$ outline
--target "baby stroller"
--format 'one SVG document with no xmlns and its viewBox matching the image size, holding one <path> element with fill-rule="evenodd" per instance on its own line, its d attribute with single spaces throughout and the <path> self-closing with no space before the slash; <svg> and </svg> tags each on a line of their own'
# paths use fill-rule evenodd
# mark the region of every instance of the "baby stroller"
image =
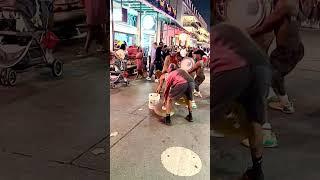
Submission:
<svg viewBox="0 0 320 180">
<path fill-rule="evenodd" d="M 116 60 L 114 64 L 110 66 L 110 87 L 112 88 L 116 88 L 117 84 L 125 84 L 123 85 L 128 86 L 129 84 L 129 82 L 127 78 L 128 77 L 128 73 L 126 71 L 126 62 L 123 60 Z"/>
<path fill-rule="evenodd" d="M 22 72 L 29 68 L 34 66 L 39 67 L 48 67 L 52 69 L 53 76 L 58 77 L 62 76 L 63 72 L 63 65 L 61 61 L 53 57 L 51 49 L 52 50 L 58 41 L 57 37 L 47 29 L 49 22 L 50 13 L 52 13 L 53 5 L 43 3 L 38 0 L 0 0 L 0 79 L 1 84 L 7 86 L 14 86 L 17 78 L 16 72 Z"/>
</svg>

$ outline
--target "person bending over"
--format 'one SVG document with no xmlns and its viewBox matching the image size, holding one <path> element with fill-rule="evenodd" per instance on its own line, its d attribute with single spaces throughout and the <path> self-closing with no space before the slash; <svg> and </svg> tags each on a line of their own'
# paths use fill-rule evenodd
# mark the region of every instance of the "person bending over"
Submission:
<svg viewBox="0 0 320 180">
<path fill-rule="evenodd" d="M 164 93 L 164 105 L 166 109 L 166 116 L 164 119 L 164 123 L 168 125 L 171 125 L 171 121 L 170 116 L 172 109 L 172 105 L 173 101 L 178 101 L 181 97 L 185 97 L 187 99 L 188 103 L 187 102 L 189 113 L 186 117 L 186 118 L 189 122 L 193 122 L 192 111 L 193 89 L 194 91 L 194 81 L 192 77 L 186 71 L 181 69 L 177 69 L 177 66 L 174 64 L 170 64 L 168 68 L 168 77 L 166 83 L 166 87 Z"/>
<path fill-rule="evenodd" d="M 246 129 L 246 133 L 249 138 L 250 148 L 253 166 L 245 172 L 243 179 L 252 180 L 263 180 L 264 178 L 262 167 L 263 143 L 263 133 L 262 126 L 266 119 L 266 100 L 271 82 L 271 68 L 268 62 L 268 57 L 266 53 L 261 50 L 249 36 L 236 27 L 228 24 L 220 24 L 212 28 L 211 33 L 212 37 L 211 42 L 213 53 L 211 57 L 212 60 L 210 65 L 211 77 L 211 102 L 210 106 L 211 120 L 211 130 L 215 131 L 216 125 L 226 120 L 226 110 L 231 104 L 235 102 L 241 105 L 244 109 L 250 127 Z"/>
</svg>

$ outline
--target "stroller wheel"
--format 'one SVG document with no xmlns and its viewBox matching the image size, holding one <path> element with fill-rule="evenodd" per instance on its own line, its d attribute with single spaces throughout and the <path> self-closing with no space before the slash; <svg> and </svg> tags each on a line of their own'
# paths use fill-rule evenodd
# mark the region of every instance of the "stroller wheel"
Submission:
<svg viewBox="0 0 320 180">
<path fill-rule="evenodd" d="M 12 70 L 13 69 L 8 69 L 7 74 L 7 79 L 8 85 L 13 86 L 16 84 L 17 76 L 16 71 Z"/>
<path fill-rule="evenodd" d="M 52 72 L 55 77 L 59 77 L 62 76 L 63 72 L 63 63 L 59 60 L 55 60 L 52 64 Z"/>
</svg>

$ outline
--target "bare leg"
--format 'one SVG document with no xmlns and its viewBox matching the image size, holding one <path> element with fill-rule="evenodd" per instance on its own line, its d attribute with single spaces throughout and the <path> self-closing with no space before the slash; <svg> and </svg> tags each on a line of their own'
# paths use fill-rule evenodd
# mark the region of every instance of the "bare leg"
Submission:
<svg viewBox="0 0 320 180">
<path fill-rule="evenodd" d="M 172 106 L 172 99 L 168 98 L 167 102 L 166 103 L 166 114 L 169 115 L 171 114 Z"/>
<path fill-rule="evenodd" d="M 192 113 L 192 101 L 189 100 L 187 105 L 188 107 L 188 111 Z"/>
<path fill-rule="evenodd" d="M 193 122 L 192 111 L 192 101 L 190 100 L 189 99 L 187 104 L 189 113 L 186 117 L 185 119 L 189 121 L 189 122 Z"/>
<path fill-rule="evenodd" d="M 263 136 L 262 125 L 258 123 L 252 123 L 250 127 L 251 131 L 250 130 L 249 140 L 251 152 L 251 156 L 254 158 L 258 158 L 262 157 L 263 151 Z"/>
<path fill-rule="evenodd" d="M 264 178 L 263 172 L 262 169 L 262 165 L 263 145 L 263 138 L 262 125 L 254 122 L 250 124 L 249 131 L 249 139 L 251 154 L 253 164 L 252 168 L 248 169 L 245 174 L 243 179 L 250 180 L 263 180 Z"/>
<path fill-rule="evenodd" d="M 165 124 L 167 125 L 171 125 L 171 121 L 170 117 L 172 108 L 172 99 L 170 98 L 168 98 L 166 102 L 166 116 L 164 120 Z"/>
</svg>

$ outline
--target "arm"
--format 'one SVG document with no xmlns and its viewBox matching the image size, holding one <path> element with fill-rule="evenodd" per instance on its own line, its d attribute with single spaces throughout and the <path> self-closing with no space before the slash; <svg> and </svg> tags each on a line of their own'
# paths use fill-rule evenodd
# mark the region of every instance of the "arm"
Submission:
<svg viewBox="0 0 320 180">
<path fill-rule="evenodd" d="M 258 36 L 265 33 L 272 31 L 277 25 L 277 23 L 281 22 L 289 13 L 289 6 L 287 0 L 279 0 L 279 1 L 276 6 L 275 9 L 270 16 L 268 16 L 262 25 L 248 33 L 252 36 Z"/>
<path fill-rule="evenodd" d="M 167 72 L 168 71 L 169 63 L 169 58 L 168 55 L 165 59 L 163 68 L 162 72 L 163 74 Z"/>
<path fill-rule="evenodd" d="M 160 93 L 161 90 L 165 80 L 165 74 L 161 75 L 159 82 L 159 84 L 156 92 L 159 93 Z"/>
<path fill-rule="evenodd" d="M 198 70 L 200 66 L 199 62 L 198 62 L 187 72 L 190 74 Z"/>
<path fill-rule="evenodd" d="M 174 79 L 173 78 L 172 72 L 171 75 L 170 73 L 167 79 L 165 92 L 164 90 L 164 100 L 166 101 L 168 97 L 170 89 L 172 85 Z"/>
</svg>

